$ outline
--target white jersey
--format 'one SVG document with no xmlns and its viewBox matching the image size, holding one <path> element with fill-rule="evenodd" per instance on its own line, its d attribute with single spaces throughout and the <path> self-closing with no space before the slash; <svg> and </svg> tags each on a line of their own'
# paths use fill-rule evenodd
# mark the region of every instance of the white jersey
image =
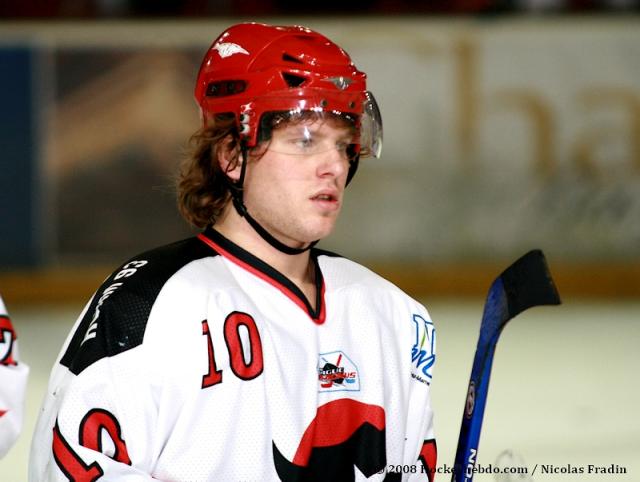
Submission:
<svg viewBox="0 0 640 482">
<path fill-rule="evenodd" d="M 17 438 L 22 428 L 25 394 L 29 367 L 19 360 L 17 336 L 2 299 L 0 297 L 0 458 L 6 454 Z"/>
<path fill-rule="evenodd" d="M 393 285 L 356 263 L 317 249 L 310 251 L 316 270 L 317 298 L 312 305 L 289 279 L 210 228 L 204 234 L 145 253 L 129 261 L 107 279 L 80 316 L 53 369 L 47 393 L 34 436 L 30 464 L 30 481 L 120 481 L 124 480 L 203 481 L 292 481 L 429 480 L 425 466 L 435 467 L 435 446 L 430 398 L 431 369 L 435 360 L 435 333 L 427 311 Z"/>
</svg>

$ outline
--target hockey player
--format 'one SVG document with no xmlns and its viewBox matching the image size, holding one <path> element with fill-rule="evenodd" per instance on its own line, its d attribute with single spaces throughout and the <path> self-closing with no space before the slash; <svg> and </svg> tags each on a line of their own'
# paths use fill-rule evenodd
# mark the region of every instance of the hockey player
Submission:
<svg viewBox="0 0 640 482">
<path fill-rule="evenodd" d="M 0 459 L 6 454 L 20 434 L 22 426 L 26 387 L 29 370 L 27 365 L 19 361 L 18 347 L 16 334 L 2 299 L 0 296 Z"/>
<path fill-rule="evenodd" d="M 302 27 L 276 27 L 259 24 L 240 24 L 227 29 L 207 51 L 198 75 L 195 96 L 201 110 L 203 127 L 194 137 L 194 153 L 183 166 L 178 187 L 179 208 L 188 221 L 204 230 L 200 235 L 133 257 L 109 277 L 81 314 L 53 370 L 45 403 L 35 432 L 30 463 L 30 481 L 56 480 L 289 481 L 431 480 L 435 464 L 435 447 L 430 399 L 431 368 L 435 359 L 435 333 L 427 311 L 397 288 L 360 265 L 313 246 L 332 231 L 344 200 L 345 187 L 355 173 L 360 158 L 379 155 L 382 129 L 376 102 L 366 88 L 366 79 L 343 50 L 322 35 Z"/>
</svg>

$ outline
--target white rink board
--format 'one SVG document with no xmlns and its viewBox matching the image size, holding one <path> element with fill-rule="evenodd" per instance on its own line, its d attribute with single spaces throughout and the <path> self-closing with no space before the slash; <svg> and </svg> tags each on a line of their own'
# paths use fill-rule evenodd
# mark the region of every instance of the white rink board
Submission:
<svg viewBox="0 0 640 482">
<path fill-rule="evenodd" d="M 385 137 L 382 160 L 365 160 L 348 191 L 343 214 L 334 237 L 325 248 L 361 259 L 417 262 L 512 259 L 534 247 L 542 248 L 550 259 L 585 262 L 638 260 L 640 237 L 640 99 L 640 17 L 619 18 L 451 20 L 435 20 L 424 17 L 352 18 L 268 18 L 271 23 L 301 23 L 322 32 L 344 47 L 359 67 L 368 73 L 370 88 L 378 99 L 384 119 Z M 71 124 L 70 132 L 83 132 L 79 140 L 56 132 L 44 147 L 46 168 L 71 160 L 92 132 L 100 132 L 99 141 L 118 124 L 127 132 L 156 132 L 156 136 L 183 142 L 188 135 L 179 129 L 197 124 L 198 113 L 191 97 L 196 65 L 190 66 L 180 54 L 204 51 L 216 35 L 231 24 L 247 18 L 184 23 L 172 22 L 69 24 L 0 24 L 0 44 L 25 43 L 46 52 L 74 51 L 141 49 L 131 79 L 119 70 L 84 88 L 104 93 L 91 99 L 80 118 L 57 117 L 58 126 Z M 131 100 L 108 126 L 98 129 L 92 124 L 105 117 L 115 91 L 101 86 L 117 85 L 125 91 L 120 96 Z M 56 83 L 42 74 L 43 90 L 50 96 Z M 173 151 L 177 146 L 160 144 L 159 151 Z M 96 155 L 87 155 L 81 162 L 94 162 Z M 174 64 L 168 51 L 183 60 Z M 157 154 L 153 155 L 154 162 L 166 162 Z M 153 91 L 153 103 L 143 95 Z"/>
</svg>

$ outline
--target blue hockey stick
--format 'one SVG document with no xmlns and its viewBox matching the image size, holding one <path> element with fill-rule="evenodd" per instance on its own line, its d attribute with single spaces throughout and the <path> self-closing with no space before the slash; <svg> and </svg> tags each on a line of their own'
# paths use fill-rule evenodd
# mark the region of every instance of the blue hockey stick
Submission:
<svg viewBox="0 0 640 482">
<path fill-rule="evenodd" d="M 491 285 L 484 308 L 478 341 L 465 404 L 452 477 L 452 482 L 471 482 L 473 479 L 486 400 L 494 352 L 501 332 L 509 320 L 530 307 L 541 305 L 560 305 L 560 298 L 550 274 L 542 251 L 535 250 L 527 253 L 504 271 Z"/>
</svg>

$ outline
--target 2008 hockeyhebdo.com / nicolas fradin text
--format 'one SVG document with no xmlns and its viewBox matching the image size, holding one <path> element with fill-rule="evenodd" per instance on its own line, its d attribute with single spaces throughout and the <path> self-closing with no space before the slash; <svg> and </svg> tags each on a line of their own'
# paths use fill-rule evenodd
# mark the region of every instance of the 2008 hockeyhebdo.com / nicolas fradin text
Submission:
<svg viewBox="0 0 640 482">
<path fill-rule="evenodd" d="M 585 464 L 584 465 L 566 464 L 535 464 L 532 466 L 511 466 L 507 467 L 490 464 L 486 465 L 478 464 L 466 468 L 465 472 L 469 472 L 468 477 L 478 474 L 490 474 L 541 475 L 573 474 L 578 475 L 620 475 L 628 473 L 627 468 L 618 464 L 611 464 L 607 465 Z M 428 470 L 421 464 L 414 465 L 389 465 L 381 472 L 419 473 L 423 473 Z M 452 474 L 454 471 L 454 466 L 444 464 L 436 467 L 433 471 L 437 474 Z"/>
</svg>

